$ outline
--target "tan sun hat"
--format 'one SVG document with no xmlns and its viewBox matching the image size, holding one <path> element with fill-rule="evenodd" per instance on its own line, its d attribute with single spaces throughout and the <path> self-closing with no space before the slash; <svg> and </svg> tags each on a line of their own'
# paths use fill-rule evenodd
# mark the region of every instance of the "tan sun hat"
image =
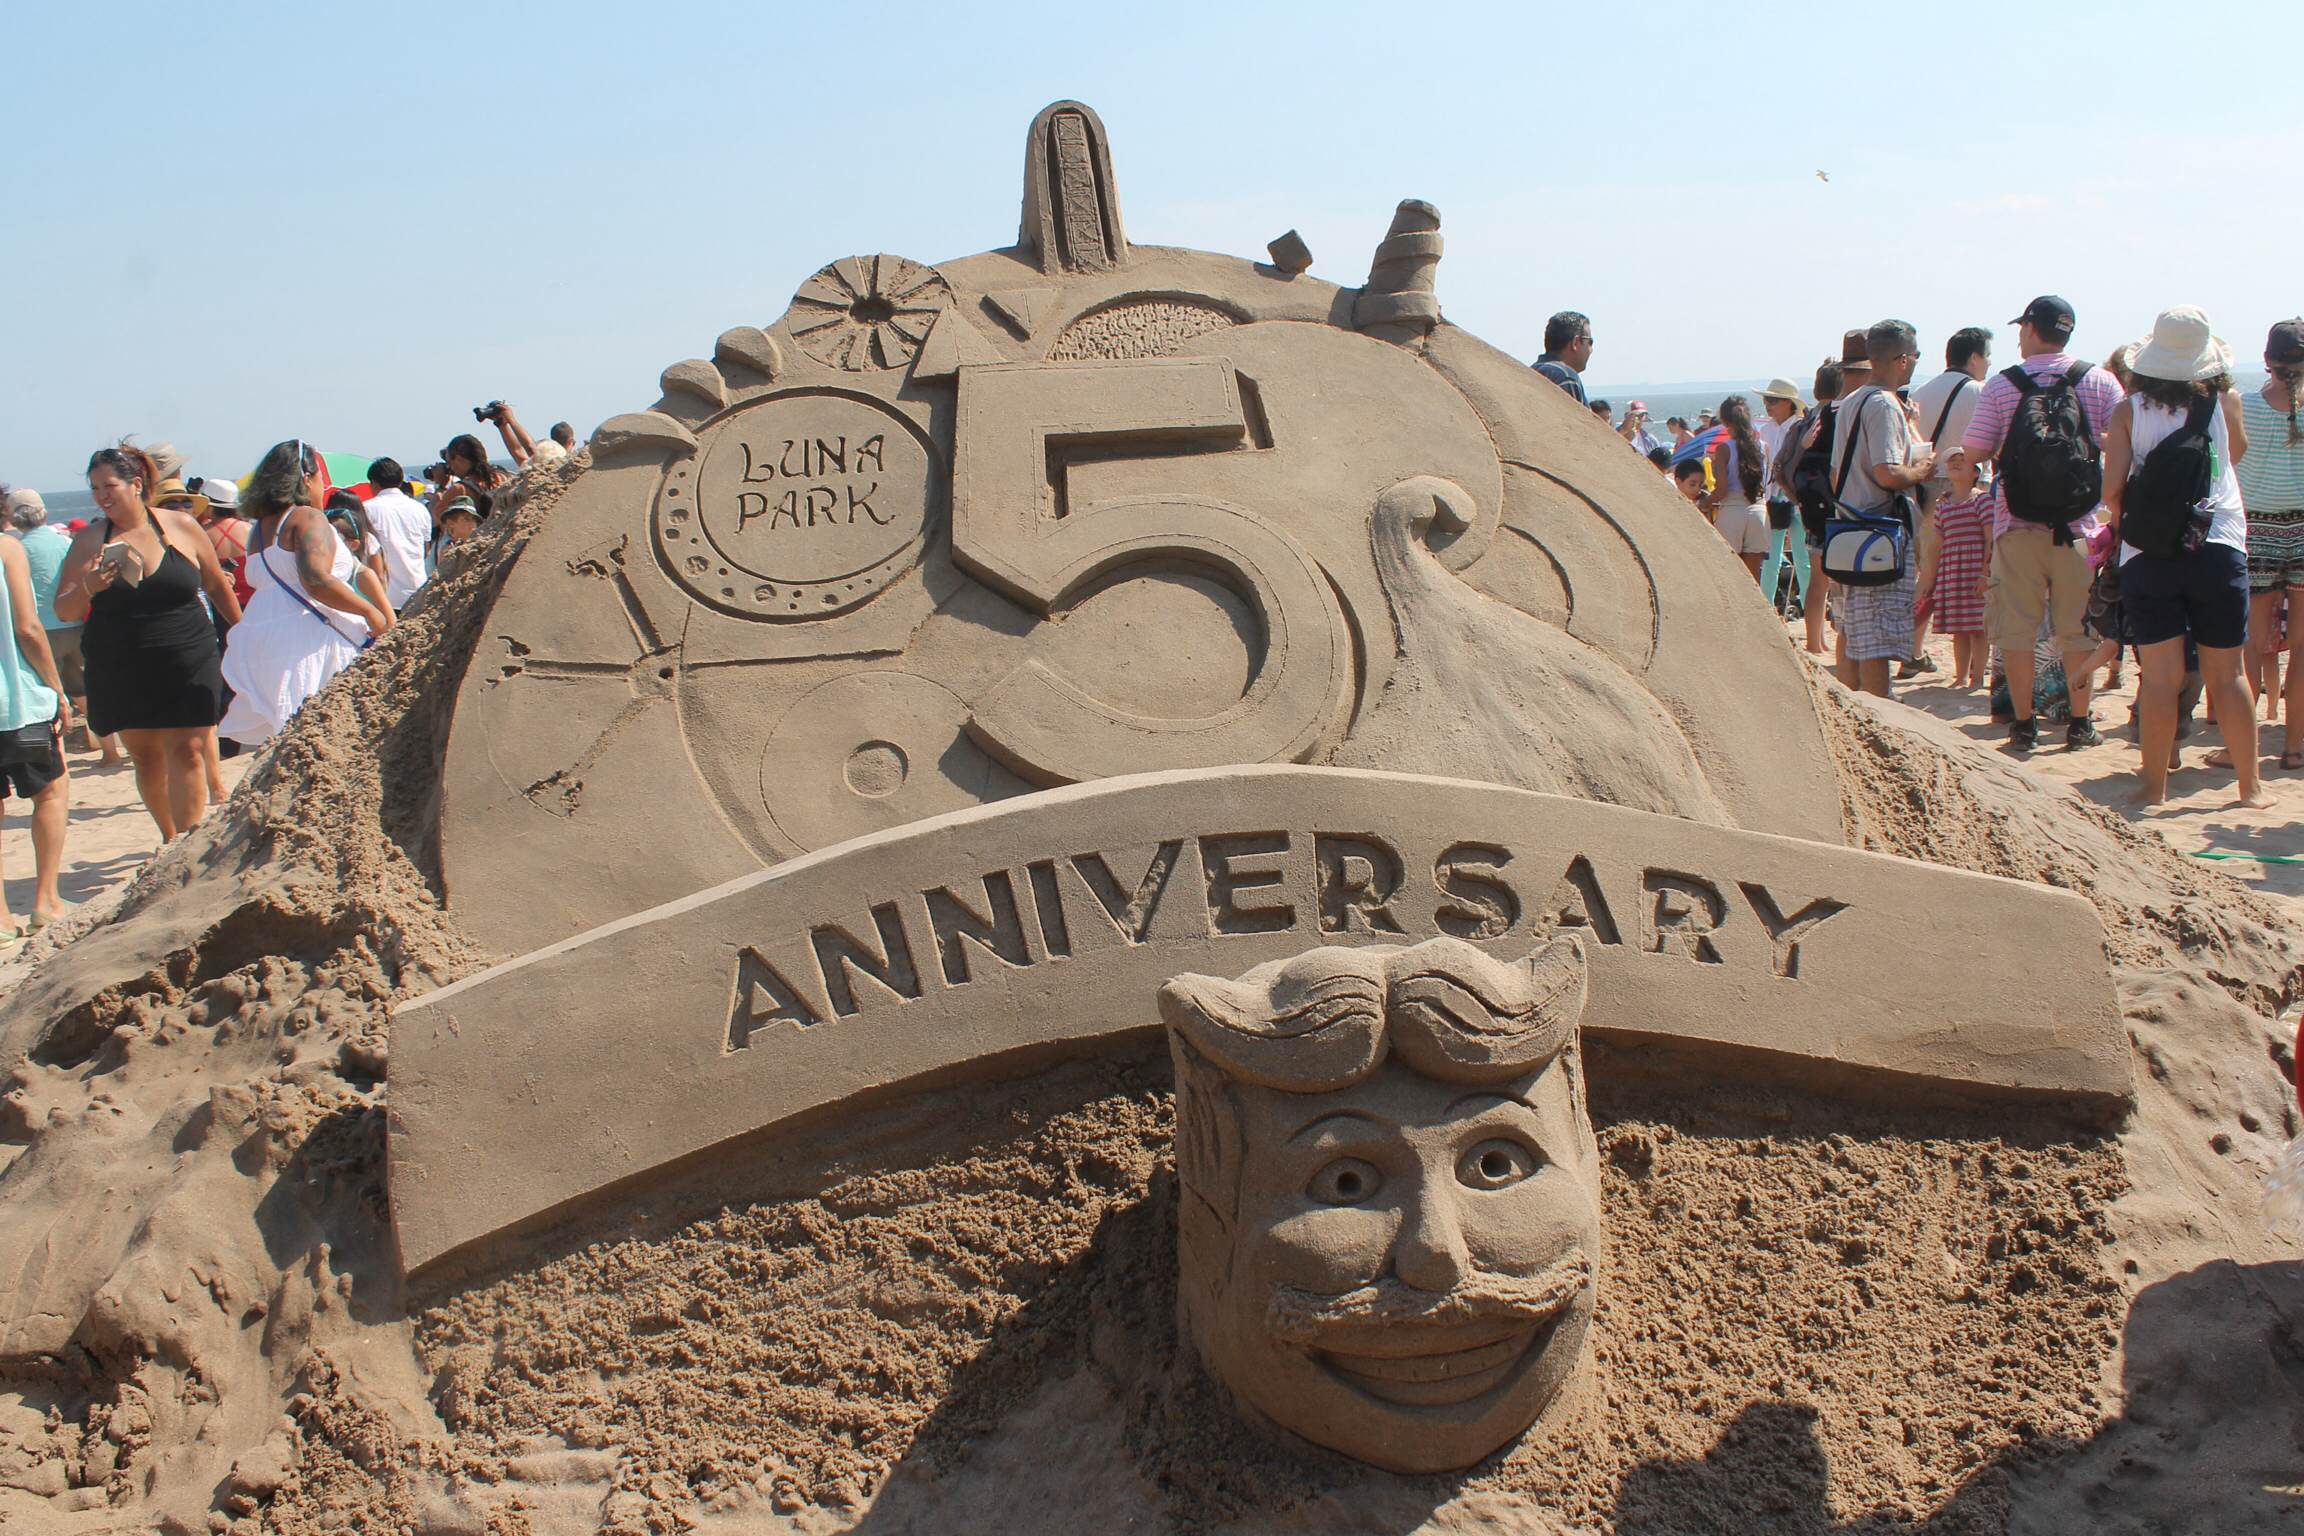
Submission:
<svg viewBox="0 0 2304 1536">
<path fill-rule="evenodd" d="M 9 490 L 0 511 L 12 521 L 20 511 L 29 514 L 37 512 L 37 517 L 31 517 L 29 526 L 37 526 L 44 522 L 47 514 L 44 500 L 38 491 L 29 489 Z"/>
<path fill-rule="evenodd" d="M 2138 344 L 2127 364 L 2133 374 L 2155 379 L 2185 381 L 2210 378 L 2231 371 L 2232 359 L 2228 348 L 2215 337 L 2205 313 L 2195 306 L 2179 306 L 2163 311 L 2156 319 L 2151 335 Z"/>
<path fill-rule="evenodd" d="M 164 506 L 172 502 L 186 502 L 194 504 L 182 510 L 189 510 L 196 516 L 205 515 L 211 504 L 207 496 L 189 490 L 180 478 L 169 477 L 160 481 L 151 494 L 150 503 L 155 506 Z"/>
<path fill-rule="evenodd" d="M 1797 406 L 1805 403 L 1801 392 L 1796 384 L 1784 378 L 1778 377 L 1771 379 L 1765 388 L 1760 391 L 1761 398 L 1785 400 Z"/>
</svg>

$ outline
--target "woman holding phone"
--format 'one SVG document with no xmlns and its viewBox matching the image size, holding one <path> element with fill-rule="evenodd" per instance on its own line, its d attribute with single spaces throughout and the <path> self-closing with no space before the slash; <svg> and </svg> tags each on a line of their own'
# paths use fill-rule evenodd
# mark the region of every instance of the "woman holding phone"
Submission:
<svg viewBox="0 0 2304 1536">
<path fill-rule="evenodd" d="M 65 622 L 85 620 L 82 645 L 88 690 L 88 727 L 99 738 L 118 732 L 134 765 L 139 792 L 164 841 L 190 830 L 208 809 L 201 741 L 222 713 L 218 638 L 202 596 L 227 623 L 239 622 L 240 607 L 206 533 L 189 513 L 151 505 L 160 477 L 150 458 L 139 448 L 127 444 L 95 453 L 86 474 L 101 515 L 76 535 L 59 577 L 54 609 Z"/>
</svg>

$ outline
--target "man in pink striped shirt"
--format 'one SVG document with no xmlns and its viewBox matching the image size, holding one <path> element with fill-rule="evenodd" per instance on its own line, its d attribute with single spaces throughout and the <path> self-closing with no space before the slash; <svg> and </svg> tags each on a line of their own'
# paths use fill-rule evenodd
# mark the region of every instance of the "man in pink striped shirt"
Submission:
<svg viewBox="0 0 2304 1536">
<path fill-rule="evenodd" d="M 1994 481 L 1990 522 L 1993 638 L 2003 651 L 2015 720 L 2008 740 L 2021 751 L 2036 746 L 2034 649 L 2044 616 L 2052 620 L 2056 645 L 2064 658 L 2072 712 L 2067 748 L 2094 746 L 2103 740 L 2089 713 L 2093 643 L 2083 629 L 2092 574 L 2086 555 L 2088 530 L 2096 524 L 2101 506 L 2087 508 L 2060 527 L 2019 517 L 2009 511 L 2005 473 Z M 2053 295 L 2036 298 L 2017 319 L 2020 368 L 2040 391 L 2073 390 L 2098 464 L 2103 431 L 2124 392 L 2106 369 L 2077 363 L 2065 351 L 2076 321 L 2070 304 Z M 2010 377 L 2012 368 L 1987 380 L 1962 441 L 1968 457 L 1982 468 L 1999 460 L 2026 393 Z"/>
</svg>

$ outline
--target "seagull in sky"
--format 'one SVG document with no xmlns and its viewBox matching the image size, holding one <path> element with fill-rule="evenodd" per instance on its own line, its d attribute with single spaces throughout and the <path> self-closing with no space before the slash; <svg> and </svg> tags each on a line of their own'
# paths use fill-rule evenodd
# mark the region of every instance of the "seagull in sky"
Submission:
<svg viewBox="0 0 2304 1536">
<path fill-rule="evenodd" d="M 1814 173 L 1817 179 L 1822 182 L 1829 183 L 1830 177 L 1828 173 L 1822 169 L 1818 169 Z"/>
</svg>

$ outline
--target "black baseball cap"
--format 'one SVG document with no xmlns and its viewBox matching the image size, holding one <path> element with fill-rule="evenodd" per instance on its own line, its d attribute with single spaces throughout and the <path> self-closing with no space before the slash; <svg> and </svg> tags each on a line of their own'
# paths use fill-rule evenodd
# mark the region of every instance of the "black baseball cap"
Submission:
<svg viewBox="0 0 2304 1536">
<path fill-rule="evenodd" d="M 2304 318 L 2294 318 L 2277 323 L 2271 329 L 2266 343 L 2265 357 L 2268 364 L 2281 367 L 2292 367 L 2304 365 Z"/>
<path fill-rule="evenodd" d="M 2030 324 L 2042 334 L 2058 339 L 2068 338 L 2074 329 L 2076 317 L 2072 306 L 2060 296 L 2042 295 L 2032 300 L 2021 314 L 2007 323 L 2014 325 Z"/>
</svg>

